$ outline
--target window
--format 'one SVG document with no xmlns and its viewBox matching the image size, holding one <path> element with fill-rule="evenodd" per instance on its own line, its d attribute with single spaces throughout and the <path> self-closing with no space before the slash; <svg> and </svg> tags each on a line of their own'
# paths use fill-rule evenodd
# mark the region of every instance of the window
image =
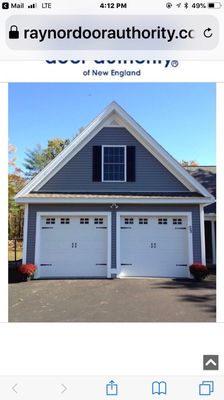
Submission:
<svg viewBox="0 0 224 400">
<path fill-rule="evenodd" d="M 103 224 L 104 222 L 103 218 L 95 218 L 94 220 L 94 224 Z"/>
<path fill-rule="evenodd" d="M 174 218 L 173 220 L 173 224 L 176 225 L 182 225 L 182 218 Z"/>
<path fill-rule="evenodd" d="M 111 146 L 93 146 L 92 153 L 92 182 L 100 182 L 104 181 L 108 182 L 104 177 L 104 155 L 103 148 L 120 148 L 124 149 L 125 156 L 124 157 L 124 178 L 123 182 L 136 182 L 136 151 L 135 146 Z M 107 168 L 111 168 L 108 165 Z"/>
<path fill-rule="evenodd" d="M 89 224 L 89 218 L 80 218 L 80 224 Z"/>
<path fill-rule="evenodd" d="M 139 224 L 148 224 L 148 218 L 139 218 Z"/>
<path fill-rule="evenodd" d="M 60 221 L 61 224 L 70 224 L 70 218 L 61 218 Z"/>
<path fill-rule="evenodd" d="M 55 224 L 55 218 L 46 218 L 46 224 Z"/>
<path fill-rule="evenodd" d="M 125 224 L 133 224 L 134 223 L 134 219 L 132 218 L 125 218 L 124 221 Z"/>
<path fill-rule="evenodd" d="M 162 225 L 163 224 L 167 224 L 167 218 L 158 218 L 158 224 Z"/>
<path fill-rule="evenodd" d="M 126 146 L 103 146 L 103 181 L 126 181 Z"/>
</svg>

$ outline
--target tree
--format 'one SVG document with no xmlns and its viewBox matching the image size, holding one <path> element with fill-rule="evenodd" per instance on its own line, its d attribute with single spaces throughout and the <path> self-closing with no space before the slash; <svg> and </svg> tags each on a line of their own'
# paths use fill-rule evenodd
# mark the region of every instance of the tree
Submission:
<svg viewBox="0 0 224 400">
<path fill-rule="evenodd" d="M 55 139 L 48 140 L 48 146 L 46 150 L 44 151 L 47 162 L 53 160 L 70 142 L 70 140 L 68 139 L 64 140 L 57 138 L 53 138 Z"/>
<path fill-rule="evenodd" d="M 24 207 L 20 205 L 15 202 L 14 197 L 18 191 L 22 189 L 26 185 L 26 181 L 22 174 L 23 174 L 22 170 L 16 165 L 16 157 L 14 157 L 14 153 L 16 153 L 16 148 L 9 144 L 9 150 L 8 148 L 9 158 L 9 167 L 8 182 L 9 214 L 8 228 L 9 232 L 9 238 L 22 237 L 23 227 L 23 219 Z"/>
<path fill-rule="evenodd" d="M 70 143 L 70 140 L 68 139 L 53 138 L 53 139 L 48 140 L 48 145 L 46 149 L 43 149 L 39 143 L 33 150 L 27 149 L 26 156 L 24 165 L 26 169 L 25 173 L 28 178 L 32 178 L 36 175 L 51 161 Z"/>
<path fill-rule="evenodd" d="M 29 149 L 26 152 L 26 154 L 25 163 L 23 164 L 26 169 L 25 175 L 29 178 L 31 178 L 34 176 L 41 170 L 45 167 L 46 163 L 46 159 L 44 153 L 44 148 L 43 150 L 40 144 L 38 144 L 33 150 Z"/>
<path fill-rule="evenodd" d="M 180 163 L 183 167 L 192 166 L 197 166 L 200 165 L 196 162 L 198 161 L 192 160 L 188 161 L 184 160 L 181 160 Z"/>
<path fill-rule="evenodd" d="M 14 199 L 14 196 L 24 187 L 26 182 L 24 178 L 15 174 L 9 174 L 8 179 L 8 191 L 9 205 L 8 203 L 9 209 L 9 220 L 8 224 L 9 236 L 10 238 L 21 237 L 22 237 L 23 229 L 23 220 L 24 208 L 23 206 L 16 203 Z"/>
</svg>

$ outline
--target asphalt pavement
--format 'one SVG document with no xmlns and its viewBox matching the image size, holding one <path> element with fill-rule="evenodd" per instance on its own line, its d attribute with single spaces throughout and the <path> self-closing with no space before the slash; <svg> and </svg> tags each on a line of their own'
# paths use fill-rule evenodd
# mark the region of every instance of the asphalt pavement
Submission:
<svg viewBox="0 0 224 400">
<path fill-rule="evenodd" d="M 215 322 L 216 318 L 215 304 L 216 306 L 215 276 L 211 275 L 204 282 L 196 282 L 191 280 L 159 279 L 116 279 L 112 280 L 94 279 L 52 280 L 39 280 L 9 284 L 9 322 L 16 322 Z"/>
</svg>

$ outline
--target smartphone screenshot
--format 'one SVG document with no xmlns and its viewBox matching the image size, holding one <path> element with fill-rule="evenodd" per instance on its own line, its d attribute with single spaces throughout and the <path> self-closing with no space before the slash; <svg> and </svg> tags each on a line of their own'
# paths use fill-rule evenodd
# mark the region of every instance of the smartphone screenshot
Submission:
<svg viewBox="0 0 224 400">
<path fill-rule="evenodd" d="M 50 400 L 64 399 L 97 400 L 199 400 L 204 398 L 223 400 L 224 384 L 223 234 L 222 229 L 223 214 L 224 42 L 224 2 L 135 1 L 131 0 L 115 2 L 70 1 L 26 2 L 0 2 L 0 89 L 1 135 L 0 158 L 1 168 L 1 221 L 0 338 L 0 398 L 24 400 L 46 398 Z"/>
</svg>

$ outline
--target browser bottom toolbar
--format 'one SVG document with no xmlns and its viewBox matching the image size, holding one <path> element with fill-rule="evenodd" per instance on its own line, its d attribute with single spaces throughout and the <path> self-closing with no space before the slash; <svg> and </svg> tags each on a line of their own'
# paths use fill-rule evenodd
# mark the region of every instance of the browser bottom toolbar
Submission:
<svg viewBox="0 0 224 400">
<path fill-rule="evenodd" d="M 162 398 L 166 400 L 192 400 L 201 399 L 205 396 L 214 400 L 223 400 L 224 384 L 223 377 L 212 374 L 204 376 L 56 376 L 48 376 L 43 377 L 39 376 L 5 376 L 0 377 L 0 397 L 9 400 L 16 398 L 26 400 L 30 399 L 34 400 L 44 398 L 55 400 L 66 397 L 66 399 L 93 400 L 117 399 L 132 400 L 141 400 Z"/>
</svg>

